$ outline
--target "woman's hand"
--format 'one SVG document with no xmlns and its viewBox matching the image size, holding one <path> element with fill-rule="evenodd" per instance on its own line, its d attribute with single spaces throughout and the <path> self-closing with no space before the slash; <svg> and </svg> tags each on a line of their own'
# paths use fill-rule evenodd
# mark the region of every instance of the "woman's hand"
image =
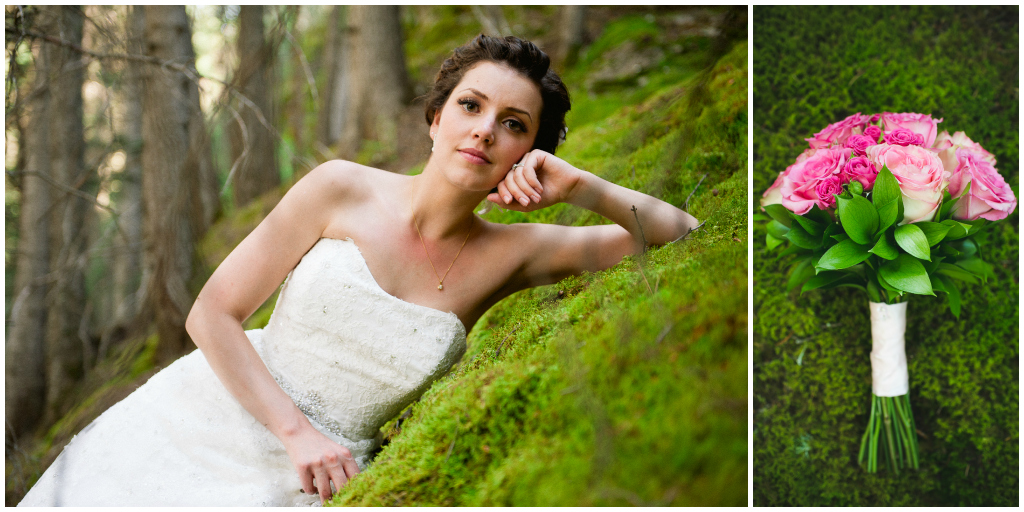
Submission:
<svg viewBox="0 0 1024 512">
<path fill-rule="evenodd" d="M 574 167 L 558 157 L 541 150 L 532 150 L 523 157 L 497 186 L 497 192 L 489 194 L 487 199 L 507 209 L 524 212 L 535 211 L 562 202 L 569 202 L 581 177 L 586 172 Z"/>
<path fill-rule="evenodd" d="M 331 483 L 336 491 L 345 486 L 350 479 L 360 472 L 357 464 L 348 449 L 332 441 L 310 426 L 293 436 L 285 436 L 283 440 L 288 454 L 299 476 L 303 491 L 307 494 L 319 493 L 322 501 L 329 500 L 333 493 Z"/>
</svg>

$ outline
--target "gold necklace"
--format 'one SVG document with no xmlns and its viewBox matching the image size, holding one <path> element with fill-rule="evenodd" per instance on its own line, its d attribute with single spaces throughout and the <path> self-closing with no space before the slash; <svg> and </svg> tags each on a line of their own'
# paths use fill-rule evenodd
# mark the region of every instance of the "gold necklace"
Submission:
<svg viewBox="0 0 1024 512">
<path fill-rule="evenodd" d="M 467 230 L 467 234 L 457 254 L 443 276 L 438 276 L 436 269 L 433 265 L 426 248 L 425 243 L 419 230 L 411 204 L 410 205 L 410 210 L 415 228 L 431 267 L 435 275 L 439 279 L 438 290 L 443 290 L 443 282 L 450 270 L 461 253 L 462 250 L 466 244 L 472 229 Z"/>
</svg>

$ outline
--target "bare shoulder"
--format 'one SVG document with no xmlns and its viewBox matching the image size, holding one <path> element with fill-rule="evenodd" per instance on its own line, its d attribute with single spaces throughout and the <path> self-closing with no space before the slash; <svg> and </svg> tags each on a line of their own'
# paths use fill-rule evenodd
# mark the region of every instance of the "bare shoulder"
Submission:
<svg viewBox="0 0 1024 512">
<path fill-rule="evenodd" d="M 380 175 L 391 173 L 344 160 L 331 160 L 316 167 L 296 183 L 295 188 L 308 193 L 313 193 L 333 202 L 339 200 L 355 200 L 364 199 L 373 192 L 372 184 L 379 180 Z"/>
</svg>

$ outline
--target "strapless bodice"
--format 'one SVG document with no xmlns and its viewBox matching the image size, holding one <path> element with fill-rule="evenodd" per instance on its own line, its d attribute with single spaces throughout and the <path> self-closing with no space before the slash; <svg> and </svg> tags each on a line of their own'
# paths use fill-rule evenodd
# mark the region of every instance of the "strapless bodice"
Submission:
<svg viewBox="0 0 1024 512">
<path fill-rule="evenodd" d="M 374 437 L 381 426 L 424 392 L 434 380 L 446 373 L 465 351 L 465 328 L 456 315 L 404 301 L 385 292 L 373 278 L 358 248 L 352 240 L 321 238 L 307 253 L 285 281 L 269 323 L 263 330 L 259 352 L 276 380 L 305 414 L 330 432 L 357 444 Z"/>
</svg>

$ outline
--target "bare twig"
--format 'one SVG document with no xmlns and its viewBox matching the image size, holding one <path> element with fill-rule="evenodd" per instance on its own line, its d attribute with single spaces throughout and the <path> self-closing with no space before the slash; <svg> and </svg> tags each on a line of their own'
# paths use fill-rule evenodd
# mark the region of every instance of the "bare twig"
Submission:
<svg viewBox="0 0 1024 512">
<path fill-rule="evenodd" d="M 301 62 L 315 105 L 319 108 L 319 97 L 318 92 L 312 72 L 308 61 L 302 49 L 290 31 L 285 30 L 286 37 L 294 48 Z"/>
<path fill-rule="evenodd" d="M 695 227 L 688 230 L 687 233 L 669 243 L 673 243 L 678 242 L 683 240 L 691 233 L 698 230 L 705 225 L 706 221 L 707 220 L 705 220 Z"/>
<path fill-rule="evenodd" d="M 643 229 L 638 217 L 638 211 L 634 204 L 631 209 L 632 213 L 633 212 L 640 231 L 640 233 L 643 245 L 643 253 L 645 253 L 647 248 L 647 244 Z"/>
<path fill-rule="evenodd" d="M 650 293 L 653 295 L 654 291 L 651 287 L 643 269 L 643 260 L 645 260 L 645 255 L 647 247 L 646 239 L 644 235 L 643 229 L 638 217 L 637 209 L 634 204 L 630 210 L 633 212 L 640 230 L 640 233 L 643 245 L 643 249 L 637 261 L 638 267 L 642 277 Z"/>
<path fill-rule="evenodd" d="M 702 183 L 708 174 L 706 172 L 701 178 L 698 183 L 691 192 L 684 203 L 684 206 L 683 210 L 688 212 L 688 203 L 692 196 Z"/>
<path fill-rule="evenodd" d="M 500 343 L 498 348 L 497 348 L 495 353 L 495 357 L 499 356 L 505 342 L 518 330 L 522 323 L 518 323 L 503 339 Z"/>
</svg>

